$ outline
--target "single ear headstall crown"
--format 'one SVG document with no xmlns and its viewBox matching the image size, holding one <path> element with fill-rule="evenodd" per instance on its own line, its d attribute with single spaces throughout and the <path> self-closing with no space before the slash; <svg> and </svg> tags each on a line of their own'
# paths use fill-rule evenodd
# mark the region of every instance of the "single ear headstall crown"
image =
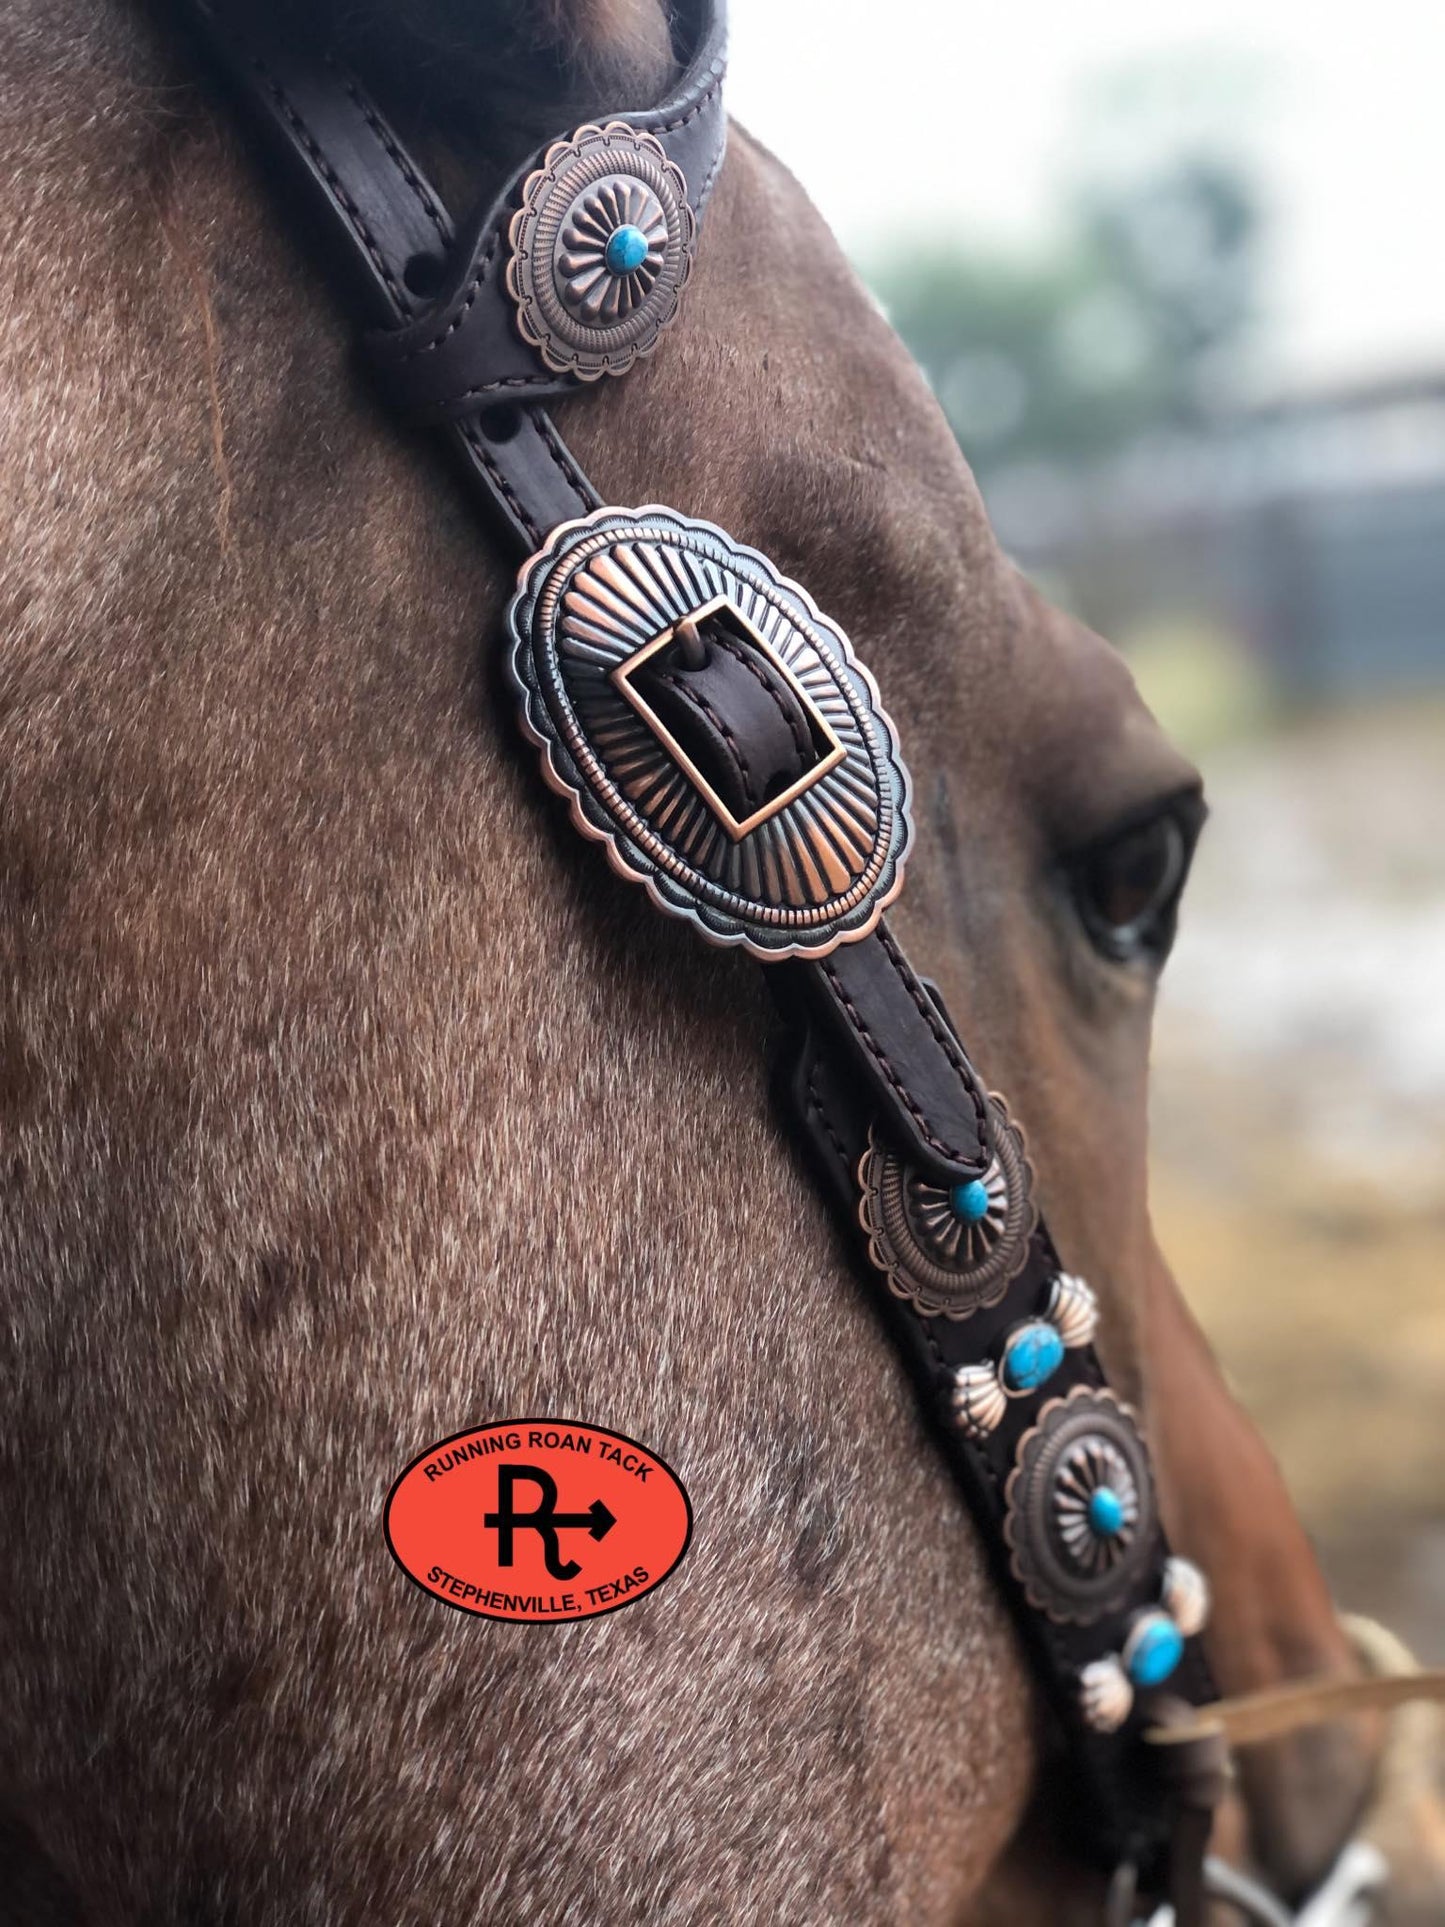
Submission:
<svg viewBox="0 0 1445 1927">
<path fill-rule="evenodd" d="M 438 424 L 501 533 L 524 559 L 505 625 L 521 721 L 546 778 L 622 879 L 710 941 L 762 959 L 786 1022 L 785 1100 L 865 1258 L 877 1304 L 912 1371 L 1079 1768 L 1081 1842 L 1094 1857 L 1157 1868 L 1170 1817 L 1138 1736 L 1161 1687 L 1196 1703 L 1213 1696 L 1197 1640 L 1209 1607 L 1204 1576 L 1168 1551 L 1138 1417 L 1109 1389 L 1093 1345 L 1098 1309 L 1089 1284 L 1065 1270 L 1038 1210 L 1026 1142 L 1002 1099 L 983 1090 L 937 992 L 910 967 L 883 914 L 901 890 L 912 833 L 907 772 L 875 684 L 839 628 L 765 558 L 707 522 L 665 507 L 603 507 L 541 404 L 629 370 L 656 350 L 685 299 L 695 245 L 725 144 L 721 7 L 695 0 L 677 10 L 681 85 L 662 107 L 595 118 L 533 157 L 459 238 L 436 193 L 359 85 L 283 13 L 215 4 L 197 11 L 206 40 L 334 245 L 382 391 L 406 414 Z"/>
</svg>

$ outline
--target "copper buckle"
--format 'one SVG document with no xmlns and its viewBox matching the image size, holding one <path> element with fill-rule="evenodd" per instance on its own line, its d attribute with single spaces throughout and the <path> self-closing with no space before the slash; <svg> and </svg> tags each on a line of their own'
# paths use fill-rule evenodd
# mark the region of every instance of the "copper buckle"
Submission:
<svg viewBox="0 0 1445 1927">
<path fill-rule="evenodd" d="M 788 666 L 727 594 L 718 595 L 688 613 L 618 665 L 609 678 L 716 815 L 728 836 L 737 843 L 805 794 L 845 759 L 847 749 Z M 632 682 L 638 670 L 679 639 L 697 644 L 699 624 L 721 615 L 788 686 L 799 702 L 820 756 L 801 777 L 746 818 L 738 819 Z"/>
</svg>

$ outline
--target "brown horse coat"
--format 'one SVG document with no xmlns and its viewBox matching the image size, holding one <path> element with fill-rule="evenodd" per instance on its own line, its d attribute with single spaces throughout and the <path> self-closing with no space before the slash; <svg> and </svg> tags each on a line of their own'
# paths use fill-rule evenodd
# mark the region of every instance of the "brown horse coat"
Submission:
<svg viewBox="0 0 1445 1927">
<path fill-rule="evenodd" d="M 768 1105 L 763 1044 L 774 1022 L 754 969 L 665 924 L 575 841 L 518 743 L 491 665 L 506 571 L 439 460 L 385 422 L 353 376 L 345 332 L 217 106 L 157 22 L 114 0 L 13 0 L 0 23 L 4 405 L 0 415 L 0 1184 L 0 1524 L 0 1921 L 334 1923 L 1059 1921 L 1092 1891 L 1031 1847 L 1004 1860 L 1037 1778 L 1031 1690 L 966 1517 L 923 1437 L 837 1237 Z M 1326 1596 L 1270 1462 L 1228 1397 L 1149 1237 L 1145 1189 L 1145 1080 L 1152 978 L 1091 951 L 1055 872 L 1057 851 L 1188 779 L 1106 647 L 1042 603 L 998 553 L 967 468 L 921 379 L 784 169 L 735 131 L 683 321 L 645 372 L 558 410 L 563 431 L 605 495 L 704 513 L 805 581 L 875 669 L 916 778 L 920 838 L 897 924 L 1028 1131 L 1060 1247 L 1104 1297 L 1106 1356 L 1153 1428 L 1174 1536 L 1216 1579 L 1215 1661 L 1227 1688 L 1345 1661 Z M 471 1622 L 419 1596 L 385 1557 L 378 1512 L 394 1473 L 427 1439 L 518 1410 L 577 1415 L 643 1437 L 685 1474 L 699 1522 L 690 1560 L 662 1593 L 619 1616 L 548 1631 Z M 634 102 L 666 79 L 666 38 L 650 0 L 403 18 L 463 45 L 438 66 L 456 173 L 478 167 L 482 126 L 509 162 L 594 100 Z M 1363 1756 L 1340 1734 L 1277 1751 L 1249 1781 L 1256 1850 L 1291 1880 L 1333 1853 L 1362 1786 Z M 358 59 L 385 60 L 386 20 L 358 31 Z"/>
</svg>

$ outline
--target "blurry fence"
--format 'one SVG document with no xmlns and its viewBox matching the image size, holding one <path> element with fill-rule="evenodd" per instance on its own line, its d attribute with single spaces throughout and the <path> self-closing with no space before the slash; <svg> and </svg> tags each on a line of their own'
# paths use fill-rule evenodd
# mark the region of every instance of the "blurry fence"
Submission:
<svg viewBox="0 0 1445 1927">
<path fill-rule="evenodd" d="M 1422 688 L 1445 680 L 1445 381 L 1309 400 L 1233 418 L 1194 435 L 1157 438 L 1087 475 L 1038 464 L 986 479 L 986 492 L 1000 536 L 1026 569 L 1046 578 L 1092 625 L 1120 640 L 1183 613 L 1227 628 L 1257 654 L 1285 694 L 1307 699 L 1367 696 Z"/>
</svg>

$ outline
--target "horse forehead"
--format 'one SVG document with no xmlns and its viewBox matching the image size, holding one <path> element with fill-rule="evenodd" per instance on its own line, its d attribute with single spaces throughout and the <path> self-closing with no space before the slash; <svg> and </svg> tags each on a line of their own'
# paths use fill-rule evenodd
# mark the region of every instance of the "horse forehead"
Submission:
<svg viewBox="0 0 1445 1927">
<path fill-rule="evenodd" d="M 693 463 L 705 453 L 710 495 L 733 530 L 763 547 L 842 623 L 907 720 L 923 724 L 915 754 L 927 758 L 934 725 L 954 735 L 966 716 L 974 736 L 1032 757 L 1090 736 L 1146 763 L 1165 749 L 1126 668 L 1112 647 L 1031 590 L 998 546 L 968 462 L 925 379 L 796 179 L 748 134 L 735 129 L 699 270 L 700 325 L 685 324 L 679 355 L 654 370 L 648 410 L 690 425 L 675 445 Z M 639 420 L 640 463 L 657 475 L 659 446 Z"/>
</svg>

